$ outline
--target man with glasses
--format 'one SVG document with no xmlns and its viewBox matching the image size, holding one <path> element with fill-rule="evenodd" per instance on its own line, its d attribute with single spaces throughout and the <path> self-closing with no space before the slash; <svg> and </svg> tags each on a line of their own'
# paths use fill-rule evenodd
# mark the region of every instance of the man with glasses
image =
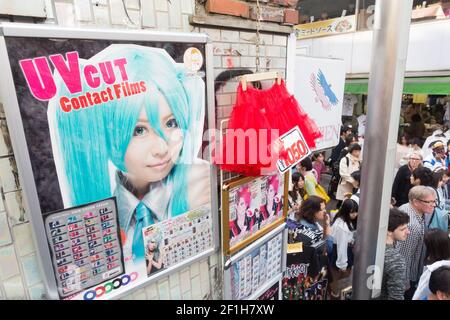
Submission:
<svg viewBox="0 0 450 320">
<path fill-rule="evenodd" d="M 423 165 L 433 171 L 441 167 L 445 168 L 445 148 L 444 144 L 440 141 L 436 141 L 430 146 L 432 150 L 432 154 L 428 155 L 423 161 Z"/>
<path fill-rule="evenodd" d="M 432 214 L 436 205 L 436 194 L 433 188 L 424 186 L 415 186 L 408 193 L 409 203 L 402 205 L 399 209 L 404 212 L 407 213 L 410 219 L 408 226 L 410 233 L 404 242 L 397 243 L 397 246 L 406 263 L 406 285 L 405 300 L 411 300 L 417 285 L 418 281 L 423 270 L 423 266 L 425 257 L 424 235 L 426 227 L 424 214 Z"/>
</svg>

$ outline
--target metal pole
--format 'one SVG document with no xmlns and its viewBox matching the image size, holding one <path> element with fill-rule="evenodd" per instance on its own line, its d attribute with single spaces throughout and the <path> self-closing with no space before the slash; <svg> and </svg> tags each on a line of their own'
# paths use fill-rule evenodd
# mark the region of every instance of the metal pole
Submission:
<svg viewBox="0 0 450 320">
<path fill-rule="evenodd" d="M 412 0 L 376 0 L 371 58 L 371 68 L 369 80 L 367 124 L 364 143 L 364 157 L 362 165 L 362 181 L 360 206 L 358 222 L 357 239 L 355 250 L 355 264 L 353 272 L 353 300 L 365 300 L 378 296 L 381 285 L 387 225 L 396 150 L 396 138 L 398 131 L 398 127 L 406 61 L 412 5 Z"/>
</svg>

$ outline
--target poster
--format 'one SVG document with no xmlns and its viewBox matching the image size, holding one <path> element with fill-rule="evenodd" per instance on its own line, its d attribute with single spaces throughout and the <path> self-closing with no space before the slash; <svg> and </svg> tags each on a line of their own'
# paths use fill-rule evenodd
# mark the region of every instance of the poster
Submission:
<svg viewBox="0 0 450 320">
<path fill-rule="evenodd" d="M 316 123 L 323 136 L 322 138 L 316 140 L 316 150 L 322 150 L 336 146 L 339 142 L 342 111 L 343 107 L 345 78 L 345 65 L 343 60 L 319 58 L 295 55 L 295 64 L 294 95 L 304 110 Z"/>
<path fill-rule="evenodd" d="M 281 273 L 282 264 L 283 240 L 282 232 L 279 234 L 255 249 L 232 264 L 230 268 L 231 276 L 231 299 L 236 300 L 242 300 L 249 297 L 268 282 Z"/>
<path fill-rule="evenodd" d="M 172 241 L 176 236 L 203 243 L 189 253 L 166 263 L 166 269 L 214 247 L 212 239 L 211 168 L 202 145 L 203 132 L 207 130 L 206 91 L 205 41 L 184 42 L 179 37 L 148 35 L 153 41 L 131 41 L 129 36 L 112 36 L 115 40 L 105 40 L 106 36 L 93 32 L 87 35 L 81 30 L 72 34 L 74 38 L 61 38 L 61 33 L 56 32 L 57 36 L 24 37 L 12 36 L 3 37 L 10 67 L 19 111 L 19 119 L 10 118 L 14 111 L 7 111 L 8 123 L 20 122 L 24 135 L 24 142 L 17 137 L 16 145 L 24 145 L 29 161 L 21 157 L 17 159 L 22 165 L 31 167 L 33 177 L 26 177 L 35 187 L 39 204 L 31 213 L 35 219 L 51 219 L 55 213 L 112 199 L 116 205 L 117 225 L 112 229 L 120 246 L 118 253 L 123 261 L 122 277 L 100 279 L 91 273 L 89 282 L 90 288 L 67 297 L 58 290 L 59 298 L 72 299 L 107 299 L 147 280 L 159 272 L 147 273 L 145 240 L 151 241 L 148 227 L 157 225 L 163 242 L 169 238 L 163 233 L 170 229 Z M 208 240 L 181 235 L 181 230 L 166 228 L 169 224 L 178 225 L 182 219 L 200 214 L 203 220 L 197 228 Z M 4 108 L 15 108 L 6 103 Z M 154 253 L 153 259 L 160 260 Z M 99 254 L 106 254 L 104 248 Z"/>
<path fill-rule="evenodd" d="M 114 277 L 123 274 L 124 266 L 118 225 L 117 208 L 114 197 L 101 202 L 64 210 L 47 215 L 45 222 L 52 258 L 59 293 L 61 297 L 67 297 L 82 291 L 100 282 L 110 280 Z M 86 297 L 90 296 L 89 292 Z"/>
<path fill-rule="evenodd" d="M 271 287 L 260 296 L 257 300 L 280 300 L 279 292 L 280 290 L 280 284 L 278 280 L 272 287 Z"/>
<path fill-rule="evenodd" d="M 328 260 L 326 252 L 326 241 L 318 237 L 307 228 L 303 228 L 298 224 L 289 219 L 287 223 L 288 229 L 288 245 L 292 246 L 296 244 L 302 244 L 296 247 L 300 250 L 295 250 L 287 254 L 286 267 L 282 281 L 282 292 L 283 300 L 326 300 L 328 281 Z"/>
<path fill-rule="evenodd" d="M 339 34 L 356 31 L 356 15 L 340 17 L 337 18 L 303 24 L 294 26 L 295 34 L 298 39 L 305 39 L 313 37 L 323 36 L 327 36 L 335 34 Z"/>
<path fill-rule="evenodd" d="M 284 174 L 276 174 L 269 176 L 242 178 L 230 182 L 225 186 L 223 194 L 223 201 L 224 205 L 223 214 L 223 243 L 225 252 L 230 253 L 235 252 L 247 244 L 255 240 L 268 232 L 284 221 L 287 213 L 287 196 L 288 180 L 289 173 Z"/>
</svg>

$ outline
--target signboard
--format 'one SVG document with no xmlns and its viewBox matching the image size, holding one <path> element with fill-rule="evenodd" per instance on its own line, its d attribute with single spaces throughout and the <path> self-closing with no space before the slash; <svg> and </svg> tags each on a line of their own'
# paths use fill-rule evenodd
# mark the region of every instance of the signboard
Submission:
<svg viewBox="0 0 450 320">
<path fill-rule="evenodd" d="M 213 252 L 217 240 L 213 229 L 216 225 L 214 193 L 215 176 L 202 143 L 203 134 L 213 122 L 214 114 L 206 110 L 207 92 L 211 97 L 212 89 L 208 84 L 211 60 L 208 56 L 207 36 L 201 35 L 122 31 L 90 31 L 33 26 L 29 27 L 5 25 L 0 43 L 0 60 L 4 66 L 1 90 L 16 157 L 39 251 L 49 297 L 85 300 L 114 298 L 148 281 L 157 279 Z M 55 239 L 64 241 L 64 256 L 57 253 Z"/>
<path fill-rule="evenodd" d="M 356 31 L 356 19 L 355 15 L 351 15 L 353 16 L 348 16 L 331 19 L 304 24 L 294 26 L 295 36 L 296 34 L 297 39 L 303 39 L 321 36 L 326 36 L 345 33 L 352 32 Z"/>
<path fill-rule="evenodd" d="M 230 181 L 224 186 L 223 195 L 222 225 L 223 233 L 223 247 L 226 255 L 233 254 L 255 240 L 266 234 L 284 222 L 287 214 L 287 200 L 289 173 L 281 175 L 277 173 L 270 176 L 239 178 Z"/>
<path fill-rule="evenodd" d="M 304 110 L 316 123 L 323 136 L 322 138 L 316 140 L 316 150 L 321 150 L 336 146 L 339 142 L 344 91 L 345 79 L 345 66 L 343 60 L 319 58 L 296 55 L 295 60 L 295 78 L 293 82 L 294 91 L 294 95 Z"/>
<path fill-rule="evenodd" d="M 279 138 L 279 140 L 283 146 L 280 155 L 285 155 L 277 161 L 277 167 L 280 172 L 283 173 L 297 164 L 307 157 L 311 152 L 298 126 L 297 126 Z"/>
<path fill-rule="evenodd" d="M 58 290 L 61 297 L 66 297 L 79 292 L 101 282 L 108 280 L 124 272 L 124 266 L 119 233 L 117 210 L 114 198 L 89 205 L 77 207 L 50 214 L 45 221 L 48 240 L 52 254 L 52 259 L 54 266 Z"/>
</svg>

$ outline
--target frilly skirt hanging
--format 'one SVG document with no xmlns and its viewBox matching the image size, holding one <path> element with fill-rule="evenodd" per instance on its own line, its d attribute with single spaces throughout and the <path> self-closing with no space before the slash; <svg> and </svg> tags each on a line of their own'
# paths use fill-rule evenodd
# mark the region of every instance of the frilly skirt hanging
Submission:
<svg viewBox="0 0 450 320">
<path fill-rule="evenodd" d="M 248 176 L 256 176 L 272 174 L 277 170 L 275 163 L 279 156 L 271 147 L 275 140 L 296 126 L 300 129 L 306 142 L 311 149 L 316 147 L 315 140 L 322 136 L 316 124 L 302 109 L 294 96 L 289 93 L 283 80 L 279 86 L 276 82 L 271 87 L 265 90 L 261 90 L 248 86 L 246 92 L 242 88 L 242 84 L 238 85 L 236 102 L 233 108 L 228 126 L 219 148 L 219 153 L 215 156 L 214 161 L 223 170 L 239 173 Z"/>
</svg>

